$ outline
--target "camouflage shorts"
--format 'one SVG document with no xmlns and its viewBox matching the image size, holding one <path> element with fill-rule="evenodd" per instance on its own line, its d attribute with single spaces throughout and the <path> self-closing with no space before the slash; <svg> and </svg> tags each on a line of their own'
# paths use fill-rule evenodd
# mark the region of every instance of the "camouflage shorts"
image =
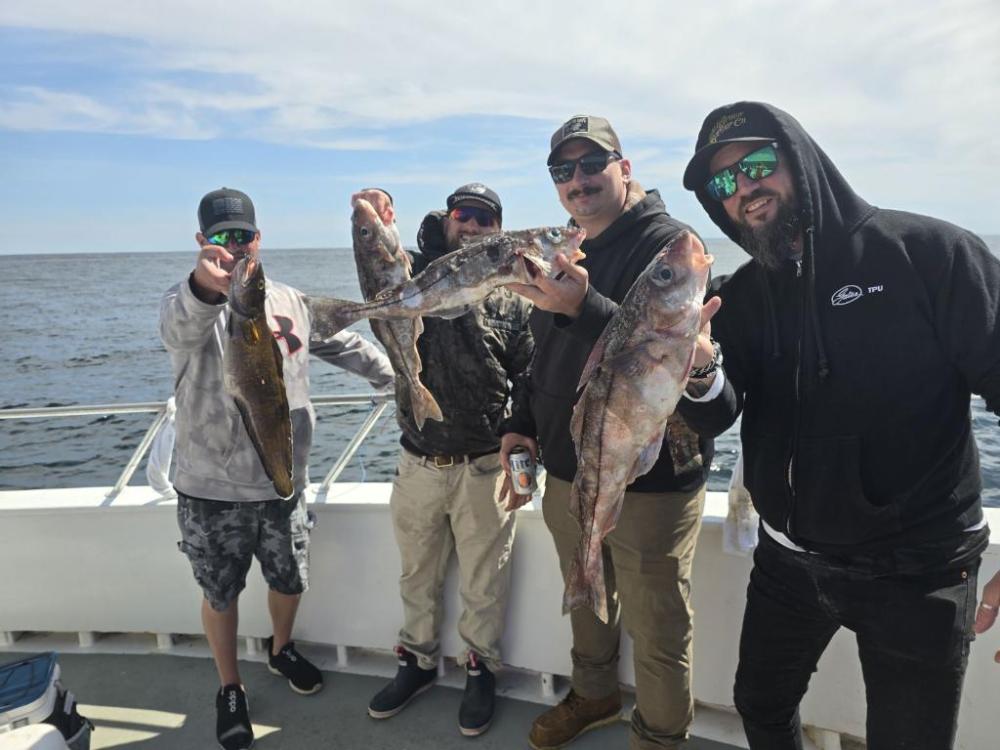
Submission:
<svg viewBox="0 0 1000 750">
<path fill-rule="evenodd" d="M 195 578 L 213 609 L 223 611 L 236 599 L 245 586 L 246 576 L 255 555 L 259 561 L 268 587 L 280 593 L 292 595 L 304 592 L 308 586 L 308 544 L 314 516 L 307 511 L 304 498 L 255 502 L 225 502 L 192 498 L 178 493 L 177 516 L 182 538 L 177 547 L 188 556 Z"/>
</svg>

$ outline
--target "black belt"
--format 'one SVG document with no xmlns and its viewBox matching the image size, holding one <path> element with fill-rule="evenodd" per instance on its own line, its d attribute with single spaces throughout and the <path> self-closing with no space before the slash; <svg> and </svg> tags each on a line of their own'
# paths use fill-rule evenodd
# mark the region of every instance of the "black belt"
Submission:
<svg viewBox="0 0 1000 750">
<path fill-rule="evenodd" d="M 498 453 L 499 449 L 488 451 L 465 454 L 443 455 L 434 455 L 425 453 L 416 449 L 411 445 L 404 445 L 403 448 L 412 454 L 421 458 L 439 468 L 444 468 L 471 461 L 478 458 Z"/>
</svg>

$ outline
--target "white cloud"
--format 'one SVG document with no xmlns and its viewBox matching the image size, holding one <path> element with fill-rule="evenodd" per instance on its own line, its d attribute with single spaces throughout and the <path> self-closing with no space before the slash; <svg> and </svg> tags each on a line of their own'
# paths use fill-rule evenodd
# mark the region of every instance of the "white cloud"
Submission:
<svg viewBox="0 0 1000 750">
<path fill-rule="evenodd" d="M 676 181 L 704 115 L 717 104 L 744 98 L 769 100 L 794 114 L 858 185 L 901 205 L 927 191 L 959 200 L 963 177 L 983 163 L 1000 161 L 995 124 L 1000 118 L 1000 4 L 993 0 L 883 2 L 767 0 L 685 4 L 646 0 L 625 3 L 612 17 L 606 0 L 542 3 L 535 0 L 511 0 L 503 4 L 395 1 L 357 3 L 245 0 L 236 13 L 228 3 L 187 0 L 142 4 L 120 0 L 6 0 L 0 8 L 0 25 L 127 40 L 134 73 L 126 90 L 22 89 L 0 108 L 0 127 L 143 133 L 168 137 L 211 138 L 224 117 L 229 135 L 316 148 L 350 150 L 407 148 L 408 127 L 466 115 L 514 116 L 545 132 L 571 113 L 591 111 L 607 115 L 618 127 L 626 148 L 660 143 L 640 172 Z M 497 150 L 486 152 L 474 134 L 456 146 L 455 161 L 514 184 L 523 162 L 506 157 L 513 144 L 501 132 Z M 529 157 L 544 153 L 544 135 Z"/>
</svg>

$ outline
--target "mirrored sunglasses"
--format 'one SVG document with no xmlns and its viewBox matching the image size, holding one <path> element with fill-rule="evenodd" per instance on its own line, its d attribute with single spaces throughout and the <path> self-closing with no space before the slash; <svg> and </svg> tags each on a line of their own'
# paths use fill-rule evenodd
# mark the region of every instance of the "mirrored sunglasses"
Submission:
<svg viewBox="0 0 1000 750">
<path fill-rule="evenodd" d="M 460 223 L 465 223 L 474 219 L 479 226 L 485 228 L 493 226 L 497 220 L 495 213 L 487 208 L 475 206 L 456 206 L 450 210 L 449 215 L 450 218 Z"/>
<path fill-rule="evenodd" d="M 208 240 L 210 244 L 226 247 L 231 240 L 239 245 L 248 245 L 254 241 L 256 233 L 252 231 L 243 229 L 232 229 L 218 232 L 210 236 Z"/>
<path fill-rule="evenodd" d="M 723 201 L 734 195 L 737 190 L 737 170 L 743 173 L 750 181 L 758 181 L 773 174 L 778 165 L 777 143 L 770 143 L 749 153 L 733 164 L 713 174 L 704 185 L 709 196 L 718 201 Z"/>
<path fill-rule="evenodd" d="M 589 153 L 576 159 L 566 160 L 549 166 L 549 171 L 554 183 L 561 184 L 568 182 L 572 179 L 578 164 L 584 175 L 592 176 L 603 172 L 610 161 L 615 161 L 621 158 L 616 152 L 602 152 Z"/>
</svg>

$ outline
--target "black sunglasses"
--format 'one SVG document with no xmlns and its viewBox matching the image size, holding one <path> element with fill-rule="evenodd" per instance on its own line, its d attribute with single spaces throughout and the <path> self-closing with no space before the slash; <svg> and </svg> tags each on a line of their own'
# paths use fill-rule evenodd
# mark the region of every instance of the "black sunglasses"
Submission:
<svg viewBox="0 0 1000 750">
<path fill-rule="evenodd" d="M 602 152 L 592 152 L 575 159 L 565 160 L 549 166 L 549 171 L 554 183 L 561 184 L 568 182 L 572 179 L 578 164 L 584 175 L 592 176 L 603 172 L 610 161 L 617 161 L 622 157 L 615 152 L 600 151 Z"/>
<path fill-rule="evenodd" d="M 492 211 L 488 209 L 475 206 L 456 206 L 450 210 L 449 215 L 450 218 L 460 223 L 465 223 L 474 219 L 479 226 L 485 228 L 493 226 L 497 220 L 496 214 Z"/>
<path fill-rule="evenodd" d="M 256 233 L 252 231 L 243 229 L 233 229 L 216 232 L 208 238 L 209 244 L 218 245 L 224 247 L 228 245 L 231 239 L 238 245 L 248 245 L 254 241 Z"/>
</svg>

